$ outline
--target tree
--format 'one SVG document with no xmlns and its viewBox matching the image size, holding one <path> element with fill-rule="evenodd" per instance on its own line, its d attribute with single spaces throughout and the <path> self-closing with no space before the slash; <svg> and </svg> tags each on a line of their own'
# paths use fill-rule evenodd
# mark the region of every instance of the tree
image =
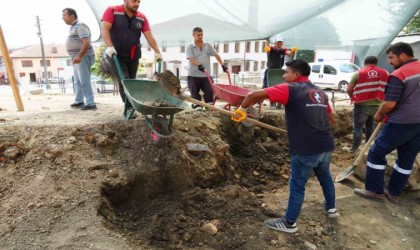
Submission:
<svg viewBox="0 0 420 250">
<path fill-rule="evenodd" d="M 420 32 L 420 11 L 418 11 L 413 17 L 410 22 L 406 25 L 404 29 L 403 28 L 404 33 L 408 34 L 413 33 Z"/>
</svg>

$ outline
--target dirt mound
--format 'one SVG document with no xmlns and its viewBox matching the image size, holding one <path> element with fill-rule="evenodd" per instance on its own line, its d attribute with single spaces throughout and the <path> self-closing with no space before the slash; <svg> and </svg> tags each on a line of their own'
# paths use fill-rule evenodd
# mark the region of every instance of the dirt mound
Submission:
<svg viewBox="0 0 420 250">
<path fill-rule="evenodd" d="M 259 249 L 302 249 L 312 244 L 323 249 L 353 249 L 376 245 L 380 250 L 392 247 L 409 249 L 419 243 L 414 234 L 419 231 L 414 222 L 420 218 L 414 205 L 419 200 L 413 199 L 409 209 L 379 206 L 372 206 L 366 201 L 361 205 L 367 215 L 381 209 L 392 209 L 394 216 L 389 213 L 384 220 L 379 216 L 370 223 L 363 220 L 360 215 L 355 215 L 360 209 L 360 204 L 356 204 L 349 188 L 360 183 L 352 177 L 343 185 L 337 186 L 338 205 L 343 216 L 340 220 L 330 220 L 322 212 L 322 191 L 314 178 L 309 181 L 304 206 L 298 222 L 299 232 L 291 235 L 276 232 L 265 227 L 262 222 L 269 217 L 280 216 L 287 204 L 288 190 L 287 185 L 290 177 L 288 148 L 286 136 L 256 127 L 234 123 L 227 117 L 216 113 L 187 111 L 177 114 L 174 124 L 175 135 L 156 146 L 152 143 L 149 129 L 140 116 L 135 120 L 125 121 L 112 115 L 108 120 L 102 119 L 100 123 L 89 123 L 69 126 L 61 124 L 4 126 L 0 128 L 0 237 L 0 248 L 9 249 Z M 373 229 L 387 220 L 396 228 L 405 226 L 412 229 L 399 232 L 389 239 L 378 240 Z M 351 111 L 338 112 L 337 127 L 333 130 L 336 136 L 351 134 Z M 336 173 L 351 163 L 352 155 L 335 152 L 331 171 Z M 284 128 L 284 118 L 282 112 L 266 110 L 263 122 Z M 352 216 L 360 219 L 353 228 Z M 194 150 L 189 145 L 202 145 Z M 344 139 L 338 137 L 337 142 L 341 143 Z M 397 220 L 405 217 L 406 221 Z"/>
</svg>

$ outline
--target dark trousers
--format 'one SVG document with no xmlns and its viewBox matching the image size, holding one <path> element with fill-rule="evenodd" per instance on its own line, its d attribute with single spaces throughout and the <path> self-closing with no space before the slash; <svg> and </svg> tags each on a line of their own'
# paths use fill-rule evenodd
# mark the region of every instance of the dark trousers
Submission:
<svg viewBox="0 0 420 250">
<path fill-rule="evenodd" d="M 365 141 L 367 142 L 372 134 L 374 130 L 375 126 L 374 116 L 380 106 L 374 105 L 364 105 L 354 104 L 353 121 L 353 139 L 352 150 L 357 150 L 361 144 L 362 138 L 363 127 L 365 127 L 365 137 L 366 137 Z"/>
<path fill-rule="evenodd" d="M 407 182 L 412 170 L 415 159 L 420 149 L 420 124 L 398 124 L 388 123 L 384 125 L 368 155 L 366 172 L 365 189 L 380 194 L 384 193 L 384 174 L 387 162 L 385 156 L 392 152 L 395 148 L 397 150 L 398 158 L 393 166 L 393 170 L 388 183 L 388 190 L 391 195 L 395 195 L 397 196 L 401 194 Z"/>
<path fill-rule="evenodd" d="M 264 73 L 263 84 L 262 89 L 269 87 L 268 86 L 267 79 L 268 69 L 266 69 Z"/>
<path fill-rule="evenodd" d="M 197 100 L 201 101 L 200 89 L 201 90 L 202 90 L 204 94 L 204 102 L 209 103 L 213 102 L 213 91 L 207 77 L 196 77 L 188 76 L 187 80 L 190 93 L 191 93 L 191 97 Z"/>
<path fill-rule="evenodd" d="M 136 77 L 139 64 L 139 63 L 138 59 L 133 61 L 127 58 L 117 57 L 123 74 L 124 79 L 135 79 Z M 118 80 L 119 92 L 123 102 L 125 103 L 126 95 L 124 91 L 123 85 L 119 75 L 114 61 L 112 59 L 112 65 L 114 74 L 116 75 Z M 131 107 L 131 105 L 128 101 L 128 107 Z"/>
</svg>

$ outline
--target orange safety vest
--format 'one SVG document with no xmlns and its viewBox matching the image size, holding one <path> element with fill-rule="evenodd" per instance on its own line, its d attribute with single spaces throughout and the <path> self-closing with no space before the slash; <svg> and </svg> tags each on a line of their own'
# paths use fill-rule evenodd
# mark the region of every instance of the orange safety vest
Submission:
<svg viewBox="0 0 420 250">
<path fill-rule="evenodd" d="M 368 66 L 358 71 L 359 75 L 358 79 L 355 86 L 353 93 L 353 97 L 354 103 L 359 103 L 377 99 L 378 100 L 383 101 L 385 96 L 385 88 L 387 84 L 388 76 L 388 72 L 385 70 L 376 66 Z"/>
</svg>

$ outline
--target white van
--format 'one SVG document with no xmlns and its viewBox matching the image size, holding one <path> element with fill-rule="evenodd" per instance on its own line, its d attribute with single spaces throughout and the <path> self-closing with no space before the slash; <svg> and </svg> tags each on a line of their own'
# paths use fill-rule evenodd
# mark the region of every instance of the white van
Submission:
<svg viewBox="0 0 420 250">
<path fill-rule="evenodd" d="M 311 72 L 309 76 L 309 80 L 314 84 L 318 86 L 323 89 L 336 89 L 342 92 L 347 92 L 347 87 L 354 73 L 361 69 L 356 65 L 352 63 L 339 61 L 331 61 L 329 62 L 325 62 L 309 63 L 311 68 Z"/>
</svg>

